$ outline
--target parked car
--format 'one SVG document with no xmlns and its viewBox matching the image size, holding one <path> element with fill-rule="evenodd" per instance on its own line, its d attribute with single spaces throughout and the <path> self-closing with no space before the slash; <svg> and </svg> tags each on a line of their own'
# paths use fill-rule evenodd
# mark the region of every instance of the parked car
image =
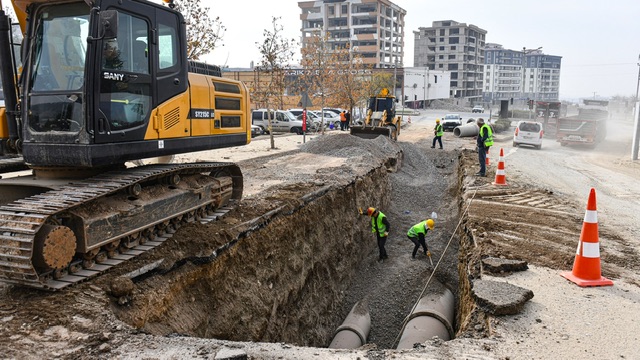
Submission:
<svg viewBox="0 0 640 360">
<path fill-rule="evenodd" d="M 339 114 L 345 109 L 335 108 L 323 108 L 323 111 L 327 112 L 327 111 L 331 112 L 335 114 L 339 117 Z"/>
<path fill-rule="evenodd" d="M 324 116 L 325 126 L 329 126 L 333 124 L 335 129 L 340 127 L 340 115 L 333 112 L 331 111 L 325 110 L 322 112 L 318 111 L 314 111 L 314 112 L 318 117 L 318 125 L 322 116 Z"/>
<path fill-rule="evenodd" d="M 259 126 L 255 125 L 251 125 L 251 137 L 253 138 L 258 136 L 264 134 L 264 133 L 263 129 Z"/>
<path fill-rule="evenodd" d="M 481 105 L 475 105 L 472 109 L 472 113 L 484 113 L 484 107 Z"/>
<path fill-rule="evenodd" d="M 316 130 L 320 128 L 321 120 L 322 122 L 322 117 L 319 113 L 315 111 L 307 110 L 307 119 L 311 124 L 311 129 Z M 330 129 L 332 124 L 334 129 L 339 127 L 339 123 L 340 121 L 338 116 L 337 121 L 335 117 L 329 117 L 333 114 L 326 114 L 324 119 L 325 123 L 325 129 Z M 296 117 L 300 121 L 302 118 L 302 113 Z"/>
<path fill-rule="evenodd" d="M 287 132 L 296 133 L 300 135 L 303 134 L 303 130 L 302 121 L 297 119 L 291 112 L 282 110 L 275 110 L 260 109 L 252 111 L 252 124 L 261 127 L 264 133 L 269 133 L 268 127 L 269 121 L 269 112 L 271 112 L 271 128 L 273 132 Z M 307 129 L 311 130 L 312 123 L 307 119 Z"/>
<path fill-rule="evenodd" d="M 522 145 L 531 145 L 537 149 L 541 149 L 544 132 L 542 123 L 537 122 L 533 121 L 519 121 L 516 126 L 514 133 L 513 142 L 513 146 L 516 147 Z"/>
<path fill-rule="evenodd" d="M 444 118 L 442 119 L 441 123 L 443 127 L 443 131 L 447 131 L 448 130 L 453 131 L 454 128 L 458 126 L 462 125 L 462 119 L 459 114 L 446 114 Z"/>
</svg>

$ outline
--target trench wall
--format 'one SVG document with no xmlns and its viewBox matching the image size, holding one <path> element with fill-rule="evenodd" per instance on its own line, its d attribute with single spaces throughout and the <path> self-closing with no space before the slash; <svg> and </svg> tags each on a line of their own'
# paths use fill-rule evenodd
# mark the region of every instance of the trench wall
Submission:
<svg viewBox="0 0 640 360">
<path fill-rule="evenodd" d="M 338 316 L 343 292 L 349 286 L 358 263 L 368 256 L 371 248 L 363 239 L 370 240 L 370 217 L 358 215 L 358 207 L 388 207 L 391 193 L 387 167 L 382 165 L 344 185 L 330 187 L 307 199 L 290 198 L 282 208 L 251 231 L 241 235 L 233 245 L 212 263 L 183 269 L 168 281 L 165 287 L 136 300 L 129 323 L 159 336 L 174 333 L 200 337 L 242 341 L 285 342 L 303 346 L 324 347 L 330 342 L 333 332 L 343 319 Z"/>
</svg>

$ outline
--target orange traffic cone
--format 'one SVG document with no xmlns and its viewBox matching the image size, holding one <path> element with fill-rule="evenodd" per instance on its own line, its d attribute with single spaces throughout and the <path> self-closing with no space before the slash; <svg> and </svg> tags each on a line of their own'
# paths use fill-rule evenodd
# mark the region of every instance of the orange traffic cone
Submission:
<svg viewBox="0 0 640 360">
<path fill-rule="evenodd" d="M 489 150 L 487 150 L 486 155 L 485 161 L 485 165 L 487 168 L 490 164 L 490 161 Z"/>
<path fill-rule="evenodd" d="M 494 185 L 498 185 L 505 186 L 507 185 L 506 180 L 505 171 L 504 158 L 504 154 L 503 147 L 502 149 L 501 147 L 500 152 L 499 160 L 497 168 L 494 182 L 491 183 Z"/>
<path fill-rule="evenodd" d="M 572 272 L 565 272 L 560 275 L 582 287 L 593 286 L 612 286 L 614 282 L 601 276 L 599 241 L 598 227 L 596 205 L 596 198 L 595 189 L 591 188 L 580 237 Z"/>
</svg>

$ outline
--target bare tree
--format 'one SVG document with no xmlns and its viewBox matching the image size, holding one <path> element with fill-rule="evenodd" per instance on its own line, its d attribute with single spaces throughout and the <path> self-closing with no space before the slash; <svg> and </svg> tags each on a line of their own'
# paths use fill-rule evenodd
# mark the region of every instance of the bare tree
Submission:
<svg viewBox="0 0 640 360">
<path fill-rule="evenodd" d="M 323 109 L 327 101 L 335 101 L 336 95 L 336 84 L 339 80 L 338 71 L 340 67 L 340 57 L 338 53 L 330 48 L 329 40 L 329 35 L 314 34 L 306 40 L 302 49 L 302 57 L 301 64 L 304 70 L 298 80 L 298 85 L 299 91 L 303 91 L 321 98 L 320 105 Z M 322 115 L 321 124 L 321 133 L 324 134 L 325 129 L 324 118 Z"/>
<path fill-rule="evenodd" d="M 187 24 L 187 54 L 189 59 L 198 60 L 200 56 L 208 54 L 214 51 L 216 47 L 223 46 L 222 41 L 226 28 L 222 23 L 219 17 L 213 18 L 209 15 L 210 7 L 202 7 L 201 0 L 175 0 L 175 9 L 183 14 Z"/>
<path fill-rule="evenodd" d="M 337 75 L 335 78 L 331 100 L 341 107 L 349 109 L 349 113 L 353 113 L 353 109 L 363 97 L 366 98 L 368 94 L 366 92 L 367 76 L 365 73 L 368 67 L 364 65 L 361 55 L 356 50 L 348 46 L 335 50 L 335 55 L 338 62 L 336 71 Z"/>
<path fill-rule="evenodd" d="M 278 22 L 280 17 L 272 17 L 272 30 L 263 30 L 263 38 L 262 42 L 255 42 L 261 54 L 261 59 L 256 70 L 257 78 L 252 87 L 252 95 L 255 99 L 254 102 L 265 105 L 266 109 L 272 109 L 271 104 L 278 103 L 282 108 L 284 92 L 286 88 L 285 77 L 286 70 L 289 68 L 288 62 L 294 57 L 294 49 L 298 43 L 293 39 L 286 39 L 282 36 L 283 28 Z M 272 116 L 276 114 L 268 110 L 268 129 L 270 134 L 271 148 L 275 148 L 274 138 L 271 126 Z"/>
</svg>

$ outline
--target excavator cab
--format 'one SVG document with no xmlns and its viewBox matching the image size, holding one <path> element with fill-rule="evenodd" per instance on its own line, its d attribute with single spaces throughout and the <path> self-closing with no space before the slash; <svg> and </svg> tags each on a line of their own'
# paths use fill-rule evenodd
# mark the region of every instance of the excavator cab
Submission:
<svg viewBox="0 0 640 360">
<path fill-rule="evenodd" d="M 20 77 L 19 96 L 21 108 L 19 134 L 25 163 L 39 167 L 57 166 L 91 168 L 121 166 L 127 161 L 224 147 L 244 145 L 250 142 L 249 94 L 244 84 L 221 78 L 219 67 L 188 61 L 185 21 L 181 14 L 170 8 L 147 1 L 100 0 L 90 7 L 87 2 L 15 0 L 16 4 L 30 10 L 26 30 L 24 69 Z"/>
<path fill-rule="evenodd" d="M 381 135 L 396 140 L 400 131 L 401 121 L 400 116 L 396 117 L 396 104 L 397 100 L 394 95 L 390 95 L 388 89 L 384 88 L 378 94 L 369 98 L 366 117 L 362 125 L 357 126 L 353 126 L 349 129 L 351 134 L 362 138 L 372 139 Z"/>
</svg>

